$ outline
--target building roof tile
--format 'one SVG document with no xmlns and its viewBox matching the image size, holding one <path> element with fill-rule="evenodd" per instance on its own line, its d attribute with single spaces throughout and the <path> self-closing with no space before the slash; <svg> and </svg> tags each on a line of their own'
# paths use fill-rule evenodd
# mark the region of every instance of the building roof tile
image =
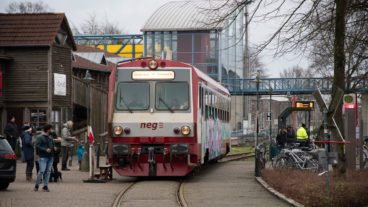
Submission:
<svg viewBox="0 0 368 207">
<path fill-rule="evenodd" d="M 48 46 L 52 44 L 55 40 L 55 38 L 61 27 L 65 24 L 64 28 L 67 35 L 67 41 L 69 41 L 74 50 L 76 46 L 66 17 L 64 13 L 43 13 L 21 14 L 6 14 L 0 13 L 0 46 Z"/>
</svg>

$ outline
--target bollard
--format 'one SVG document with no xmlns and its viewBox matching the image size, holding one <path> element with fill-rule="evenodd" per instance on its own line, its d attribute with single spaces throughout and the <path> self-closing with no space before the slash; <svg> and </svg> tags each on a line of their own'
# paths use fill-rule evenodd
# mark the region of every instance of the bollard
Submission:
<svg viewBox="0 0 368 207">
<path fill-rule="evenodd" d="M 108 143 L 110 142 L 106 141 L 105 142 L 104 148 L 105 160 L 105 164 L 108 165 L 109 164 L 108 157 Z"/>
<path fill-rule="evenodd" d="M 261 154 L 260 154 L 261 152 L 259 148 L 259 146 L 257 146 L 255 150 L 255 175 L 256 177 L 260 177 L 261 175 L 261 163 L 260 165 Z"/>
<path fill-rule="evenodd" d="M 97 153 L 96 157 L 97 155 L 96 162 L 96 167 L 99 168 L 100 158 L 100 143 L 97 143 L 97 151 L 96 155 Z"/>
<path fill-rule="evenodd" d="M 85 148 L 83 155 L 81 167 L 81 171 L 86 172 L 90 171 L 89 170 L 89 147 L 87 143 L 88 142 L 85 142 L 85 146 L 84 150 Z"/>
<path fill-rule="evenodd" d="M 86 172 L 90 171 L 89 170 L 89 157 L 87 152 L 85 151 L 83 154 L 82 162 L 81 167 L 81 171 Z"/>
</svg>

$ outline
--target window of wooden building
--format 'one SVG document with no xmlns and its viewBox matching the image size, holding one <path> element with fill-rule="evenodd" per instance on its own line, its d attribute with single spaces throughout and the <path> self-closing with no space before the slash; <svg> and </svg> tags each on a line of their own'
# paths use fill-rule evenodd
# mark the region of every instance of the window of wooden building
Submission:
<svg viewBox="0 0 368 207">
<path fill-rule="evenodd" d="M 41 127 L 47 124 L 47 109 L 45 108 L 40 108 L 36 109 L 30 109 L 30 122 L 31 126 L 37 128 L 37 127 Z"/>
</svg>

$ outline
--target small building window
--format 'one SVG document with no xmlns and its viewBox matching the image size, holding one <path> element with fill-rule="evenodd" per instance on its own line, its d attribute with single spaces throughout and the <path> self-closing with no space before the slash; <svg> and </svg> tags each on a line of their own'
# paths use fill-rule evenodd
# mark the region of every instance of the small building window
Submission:
<svg viewBox="0 0 368 207">
<path fill-rule="evenodd" d="M 47 124 L 47 109 L 31 109 L 30 112 L 30 125 L 33 127 L 38 128 L 36 127 L 41 127 Z"/>
</svg>

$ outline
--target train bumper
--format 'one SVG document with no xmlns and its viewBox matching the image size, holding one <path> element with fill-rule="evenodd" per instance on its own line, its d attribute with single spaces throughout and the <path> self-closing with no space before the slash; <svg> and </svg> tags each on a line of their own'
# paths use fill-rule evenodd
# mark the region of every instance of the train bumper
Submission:
<svg viewBox="0 0 368 207">
<path fill-rule="evenodd" d="M 200 163 L 200 159 L 198 155 L 198 144 L 177 144 L 155 145 L 145 145 L 113 144 L 113 168 L 117 171 L 119 175 L 128 176 L 184 176 L 191 172 Z"/>
</svg>

